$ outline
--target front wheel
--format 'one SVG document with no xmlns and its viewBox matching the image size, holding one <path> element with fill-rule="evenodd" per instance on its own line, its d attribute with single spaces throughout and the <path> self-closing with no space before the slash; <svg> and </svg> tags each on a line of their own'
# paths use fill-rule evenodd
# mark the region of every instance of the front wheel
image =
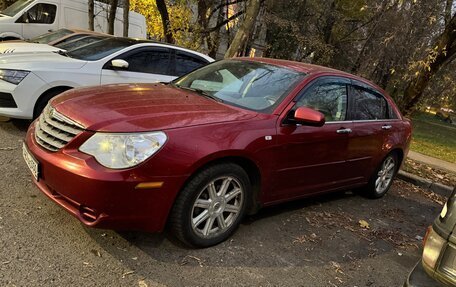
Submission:
<svg viewBox="0 0 456 287">
<path fill-rule="evenodd" d="M 211 246 L 219 243 L 227 239 L 235 231 L 243 217 L 250 197 L 250 191 L 251 185 L 247 174 L 240 166 L 230 163 L 225 163 L 212 166 L 200 172 L 186 185 L 177 198 L 170 216 L 170 227 L 178 239 L 190 246 L 203 247 Z"/>
<path fill-rule="evenodd" d="M 388 191 L 392 184 L 394 176 L 395 176 L 398 169 L 398 158 L 394 153 L 390 153 L 392 154 L 387 155 L 380 165 L 376 170 L 372 176 L 368 184 L 365 189 L 365 195 L 370 198 L 379 198 L 385 195 Z"/>
</svg>

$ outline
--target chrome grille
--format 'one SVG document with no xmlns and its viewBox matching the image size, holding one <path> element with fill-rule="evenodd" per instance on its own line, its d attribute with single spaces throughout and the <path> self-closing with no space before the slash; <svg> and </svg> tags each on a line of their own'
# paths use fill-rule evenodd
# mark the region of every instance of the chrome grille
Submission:
<svg viewBox="0 0 456 287">
<path fill-rule="evenodd" d="M 67 118 L 59 113 L 49 105 L 46 107 L 36 123 L 35 130 L 35 138 L 38 144 L 39 144 L 44 148 L 53 152 L 57 151 L 63 147 L 77 135 L 83 131 L 84 127 L 77 123 Z"/>
</svg>

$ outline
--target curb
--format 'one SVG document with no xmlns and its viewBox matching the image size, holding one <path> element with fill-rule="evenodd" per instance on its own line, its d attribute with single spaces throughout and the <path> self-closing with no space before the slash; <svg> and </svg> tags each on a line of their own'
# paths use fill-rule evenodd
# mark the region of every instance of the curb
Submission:
<svg viewBox="0 0 456 287">
<path fill-rule="evenodd" d="M 438 183 L 432 181 L 413 174 L 400 170 L 397 174 L 397 178 L 413 184 L 430 190 L 436 193 L 446 197 L 449 197 L 456 188 L 456 187 L 452 187 L 448 186 Z"/>
</svg>

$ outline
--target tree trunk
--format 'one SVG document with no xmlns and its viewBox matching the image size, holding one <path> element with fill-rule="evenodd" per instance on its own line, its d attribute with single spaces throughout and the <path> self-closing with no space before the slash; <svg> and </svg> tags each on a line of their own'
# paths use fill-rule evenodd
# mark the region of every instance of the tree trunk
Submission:
<svg viewBox="0 0 456 287">
<path fill-rule="evenodd" d="M 446 0 L 446 4 L 444 13 L 445 25 L 447 25 L 449 24 L 451 20 L 452 12 L 453 0 Z"/>
<path fill-rule="evenodd" d="M 404 92 L 404 96 L 402 102 L 402 108 L 405 114 L 409 115 L 413 113 L 417 104 L 421 99 L 423 97 L 424 91 L 431 79 L 443 66 L 451 61 L 456 54 L 456 16 L 453 16 L 448 23 L 443 32 L 436 40 L 432 47 L 434 47 L 427 57 L 424 61 L 425 65 L 417 72 L 415 76 L 408 84 Z"/>
<path fill-rule="evenodd" d="M 163 30 L 165 37 L 166 42 L 171 43 L 171 44 L 175 43 L 175 38 L 174 40 L 173 34 L 170 27 L 170 23 L 169 16 L 165 0 L 156 0 L 156 4 L 157 8 L 158 9 L 162 19 Z"/>
<path fill-rule="evenodd" d="M 213 58 L 215 59 L 217 57 L 217 53 L 220 45 L 220 29 L 217 30 L 209 34 L 207 38 L 208 50 L 208 55 Z M 219 9 L 219 11 L 217 19 L 217 25 L 219 25 L 224 21 L 224 17 L 225 13 L 224 13 L 223 9 Z"/>
<path fill-rule="evenodd" d="M 118 5 L 118 0 L 110 0 L 109 3 L 110 3 L 108 17 L 108 34 L 114 35 L 114 28 L 116 13 Z"/>
<path fill-rule="evenodd" d="M 128 37 L 129 25 L 129 20 L 130 4 L 130 0 L 124 0 L 123 13 L 123 35 L 124 37 Z"/>
<path fill-rule="evenodd" d="M 95 18 L 94 11 L 94 0 L 88 0 L 88 19 L 89 29 L 90 31 L 94 31 L 94 16 Z"/>
<path fill-rule="evenodd" d="M 225 58 L 230 58 L 235 56 L 239 54 L 243 48 L 245 43 L 249 38 L 249 36 L 253 30 L 255 22 L 260 10 L 260 0 L 250 0 L 246 9 L 246 15 L 244 20 L 242 24 L 237 31 L 233 40 L 226 53 L 225 54 Z"/>
</svg>

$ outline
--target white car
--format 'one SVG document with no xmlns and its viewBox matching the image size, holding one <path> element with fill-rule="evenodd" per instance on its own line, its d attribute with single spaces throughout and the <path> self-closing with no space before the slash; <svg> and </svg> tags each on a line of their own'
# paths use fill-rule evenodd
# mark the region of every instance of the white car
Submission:
<svg viewBox="0 0 456 287">
<path fill-rule="evenodd" d="M 171 45 L 150 41 L 125 38 L 107 38 L 67 52 L 26 54 L 15 54 L 0 56 L 0 115 L 12 118 L 31 119 L 37 117 L 51 98 L 67 90 L 78 87 L 117 83 L 136 83 L 167 82 L 215 60 L 207 56 L 197 52 Z"/>
</svg>

